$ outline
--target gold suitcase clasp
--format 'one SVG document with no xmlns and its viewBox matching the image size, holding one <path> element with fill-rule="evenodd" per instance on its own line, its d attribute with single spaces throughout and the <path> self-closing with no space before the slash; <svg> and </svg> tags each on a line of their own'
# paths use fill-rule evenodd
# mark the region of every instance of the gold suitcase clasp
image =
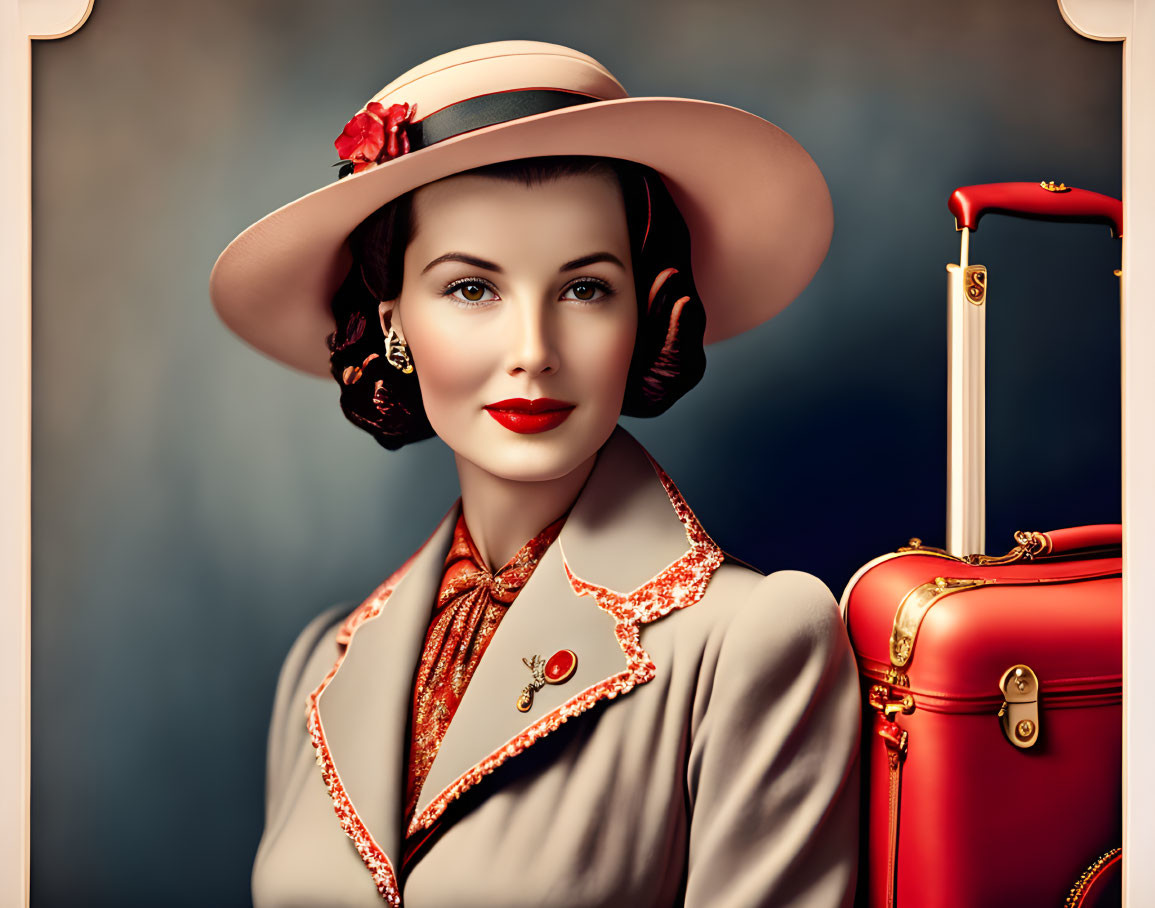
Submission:
<svg viewBox="0 0 1155 908">
<path fill-rule="evenodd" d="M 1037 742 L 1039 731 L 1038 696 L 1039 686 L 1037 677 L 1031 668 L 1023 663 L 1007 669 L 1000 681 L 1000 687 L 1003 693 L 1004 701 L 998 713 L 1005 736 L 1015 746 L 1021 749 L 1028 749 Z"/>
</svg>

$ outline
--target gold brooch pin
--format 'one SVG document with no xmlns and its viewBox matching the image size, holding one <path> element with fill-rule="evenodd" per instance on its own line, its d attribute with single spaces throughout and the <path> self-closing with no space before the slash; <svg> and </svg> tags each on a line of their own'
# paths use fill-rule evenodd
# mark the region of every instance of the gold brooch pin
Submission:
<svg viewBox="0 0 1155 908">
<path fill-rule="evenodd" d="M 523 689 L 516 700 L 516 706 L 519 711 L 526 712 L 531 709 L 535 692 L 542 689 L 547 684 L 560 684 L 572 677 L 577 668 L 577 656 L 572 650 L 564 649 L 555 653 L 548 661 L 537 655 L 521 659 L 527 668 L 531 671 L 533 678 Z"/>
</svg>

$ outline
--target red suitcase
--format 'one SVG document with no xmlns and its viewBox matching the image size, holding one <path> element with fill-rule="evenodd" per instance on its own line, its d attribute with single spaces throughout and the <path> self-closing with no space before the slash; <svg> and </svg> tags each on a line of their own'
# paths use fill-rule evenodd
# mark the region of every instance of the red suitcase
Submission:
<svg viewBox="0 0 1155 908">
<path fill-rule="evenodd" d="M 1015 534 L 1017 545 L 1004 557 L 983 554 L 984 500 L 984 359 L 986 268 L 967 263 L 969 236 L 985 211 L 1051 219 L 1105 221 L 1119 234 L 1121 203 L 1107 196 L 1051 184 L 1007 183 L 959 188 L 949 202 L 963 237 L 959 265 L 949 265 L 950 326 L 947 550 L 932 549 L 913 539 L 907 547 L 873 560 L 854 574 L 842 598 L 843 615 L 859 661 L 865 712 L 863 748 L 864 821 L 858 903 L 872 908 L 973 908 L 1118 904 L 1121 830 L 1122 649 L 1121 526 L 1114 524 Z"/>
</svg>

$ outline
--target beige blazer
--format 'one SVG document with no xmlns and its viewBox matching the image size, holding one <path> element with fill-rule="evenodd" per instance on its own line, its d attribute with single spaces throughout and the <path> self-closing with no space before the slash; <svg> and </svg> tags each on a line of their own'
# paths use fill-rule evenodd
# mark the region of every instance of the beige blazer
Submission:
<svg viewBox="0 0 1155 908">
<path fill-rule="evenodd" d="M 413 679 L 459 507 L 456 503 L 421 549 L 354 612 L 331 610 L 314 619 L 292 647 L 280 675 L 269 738 L 266 821 L 251 880 L 256 907 L 398 905 L 414 908 L 497 906 L 850 906 L 854 892 L 858 835 L 860 699 L 854 658 L 833 597 L 818 578 L 791 570 L 765 576 L 723 557 L 664 473 L 621 427 L 606 444 L 557 541 L 550 547 L 495 633 L 462 700 L 427 778 L 412 829 L 432 836 L 416 863 L 400 872 L 409 710 Z M 514 705 L 531 676 L 522 659 L 563 649 L 577 653 L 577 670 L 567 682 L 537 690 L 529 713 Z"/>
</svg>

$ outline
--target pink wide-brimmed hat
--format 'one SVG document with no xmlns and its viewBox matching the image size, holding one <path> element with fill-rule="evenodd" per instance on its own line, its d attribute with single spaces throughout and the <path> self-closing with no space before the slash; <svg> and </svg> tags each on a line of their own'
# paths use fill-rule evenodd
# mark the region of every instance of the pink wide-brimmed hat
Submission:
<svg viewBox="0 0 1155 908">
<path fill-rule="evenodd" d="M 736 335 L 777 314 L 803 290 L 820 266 L 830 243 L 833 220 L 830 196 L 821 172 L 805 150 L 782 129 L 751 113 L 722 104 L 681 98 L 631 97 L 597 60 L 564 46 L 530 41 L 505 41 L 466 47 L 434 58 L 406 72 L 379 92 L 348 124 L 337 147 L 348 156 L 347 175 L 276 210 L 242 232 L 220 255 L 210 277 L 210 298 L 226 325 L 258 350 L 297 369 L 320 375 L 329 375 L 327 337 L 335 329 L 329 303 L 352 262 L 346 241 L 352 230 L 382 204 L 424 184 L 486 164 L 535 156 L 584 155 L 617 158 L 645 164 L 660 174 L 690 229 L 694 279 L 707 316 L 706 343 Z"/>
</svg>

